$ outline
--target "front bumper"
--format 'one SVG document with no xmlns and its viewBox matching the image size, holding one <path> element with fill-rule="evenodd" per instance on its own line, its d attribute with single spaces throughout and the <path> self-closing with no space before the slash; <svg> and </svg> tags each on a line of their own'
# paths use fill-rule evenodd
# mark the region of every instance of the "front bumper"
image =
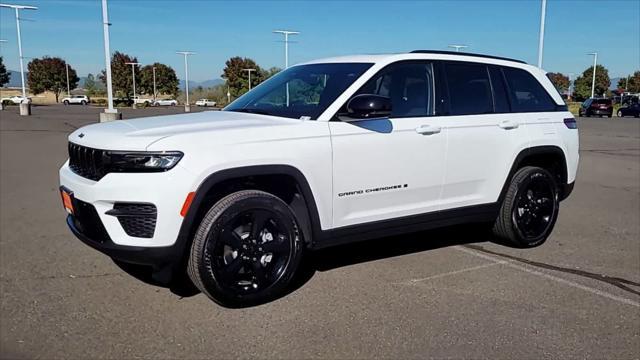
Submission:
<svg viewBox="0 0 640 360">
<path fill-rule="evenodd" d="M 74 235 L 87 245 L 117 260 L 134 264 L 149 265 L 158 268 L 174 262 L 181 258 L 183 244 L 178 241 L 183 220 L 180 212 L 186 197 L 197 186 L 193 183 L 194 175 L 178 165 L 169 171 L 161 173 L 110 173 L 98 181 L 89 180 L 74 173 L 66 162 L 59 171 L 61 187 L 73 193 L 73 198 L 90 211 L 89 221 L 79 213 L 67 216 L 67 224 Z M 153 204 L 157 210 L 155 228 L 152 236 L 138 237 L 128 231 L 114 214 L 114 206 L 119 203 Z"/>
<path fill-rule="evenodd" d="M 87 245 L 107 255 L 113 259 L 128 263 L 150 266 L 156 269 L 161 269 L 177 262 L 182 251 L 177 244 L 172 246 L 164 247 L 146 247 L 117 245 L 110 240 L 101 241 L 87 236 L 77 227 L 73 215 L 68 215 L 66 221 L 68 226 L 73 234 L 80 240 Z"/>
</svg>

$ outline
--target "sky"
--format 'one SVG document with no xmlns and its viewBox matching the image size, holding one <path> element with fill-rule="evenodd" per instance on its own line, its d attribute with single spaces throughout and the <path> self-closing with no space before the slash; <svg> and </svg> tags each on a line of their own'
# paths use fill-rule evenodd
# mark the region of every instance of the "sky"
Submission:
<svg viewBox="0 0 640 360">
<path fill-rule="evenodd" d="M 137 57 L 142 64 L 161 62 L 173 67 L 180 78 L 184 78 L 183 56 L 174 53 L 178 50 L 189 50 L 198 53 L 189 58 L 190 79 L 200 81 L 220 78 L 226 59 L 235 56 L 251 57 L 262 67 L 284 67 L 284 46 L 281 35 L 273 34 L 273 29 L 287 29 L 300 31 L 290 46 L 290 64 L 331 56 L 358 54 L 402 52 L 418 49 L 447 50 L 447 44 L 464 44 L 470 46 L 466 51 L 515 58 L 536 65 L 542 0 L 469 1 L 465 0 L 435 1 L 189 1 L 109 0 L 111 51 L 120 51 Z M 547 0 L 547 11 L 543 68 L 548 71 L 579 74 L 592 64 L 593 58 L 585 54 L 595 51 L 599 53 L 597 62 L 607 66 L 611 78 L 625 76 L 640 69 L 640 0 Z M 46 55 L 62 57 L 83 76 L 98 73 L 104 66 L 101 0 L 1 0 L 5 2 L 40 7 L 35 11 L 23 11 L 21 26 L 25 64 L 32 58 Z M 0 38 L 8 41 L 0 44 L 0 52 L 8 69 L 19 70 L 15 16 L 12 9 L 0 8 Z"/>
</svg>

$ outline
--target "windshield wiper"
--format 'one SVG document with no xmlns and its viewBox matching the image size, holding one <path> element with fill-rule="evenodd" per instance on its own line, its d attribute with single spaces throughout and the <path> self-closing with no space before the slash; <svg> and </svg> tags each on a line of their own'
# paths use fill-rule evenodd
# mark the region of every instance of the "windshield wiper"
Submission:
<svg viewBox="0 0 640 360">
<path fill-rule="evenodd" d="M 267 115 L 271 115 L 273 114 L 267 111 L 253 108 L 239 108 L 241 109 L 236 109 L 230 110 L 228 111 L 239 112 L 249 113 L 256 114 Z"/>
</svg>

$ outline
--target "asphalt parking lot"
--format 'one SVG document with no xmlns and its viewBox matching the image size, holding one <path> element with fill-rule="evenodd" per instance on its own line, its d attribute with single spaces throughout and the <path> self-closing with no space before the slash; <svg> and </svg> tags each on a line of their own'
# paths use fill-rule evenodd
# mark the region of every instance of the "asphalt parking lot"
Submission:
<svg viewBox="0 0 640 360">
<path fill-rule="evenodd" d="M 276 301 L 253 308 L 231 310 L 218 306 L 200 294 L 183 298 L 164 288 L 146 284 L 125 273 L 109 259 L 79 242 L 67 229 L 58 191 L 58 168 L 66 159 L 66 136 L 77 127 L 97 121 L 99 109 L 90 107 L 34 106 L 32 117 L 19 117 L 15 106 L 0 112 L 0 358 L 398 358 L 640 358 L 640 120 L 631 118 L 600 118 L 578 119 L 581 133 L 581 163 L 574 194 L 563 203 L 555 231 L 544 246 L 522 251 L 490 242 L 488 236 L 471 225 L 349 245 L 316 252 L 306 259 L 309 275 L 292 293 Z M 125 109 L 124 118 L 181 112 L 182 108 Z"/>
</svg>

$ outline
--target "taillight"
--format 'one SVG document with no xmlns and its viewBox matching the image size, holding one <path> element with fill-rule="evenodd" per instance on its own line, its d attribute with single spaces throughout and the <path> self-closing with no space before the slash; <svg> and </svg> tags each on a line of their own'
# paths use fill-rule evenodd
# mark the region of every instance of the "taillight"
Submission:
<svg viewBox="0 0 640 360">
<path fill-rule="evenodd" d="M 578 128 L 577 123 L 575 118 L 565 118 L 564 120 L 564 124 L 565 124 L 567 128 L 572 129 L 576 129 Z"/>
</svg>

